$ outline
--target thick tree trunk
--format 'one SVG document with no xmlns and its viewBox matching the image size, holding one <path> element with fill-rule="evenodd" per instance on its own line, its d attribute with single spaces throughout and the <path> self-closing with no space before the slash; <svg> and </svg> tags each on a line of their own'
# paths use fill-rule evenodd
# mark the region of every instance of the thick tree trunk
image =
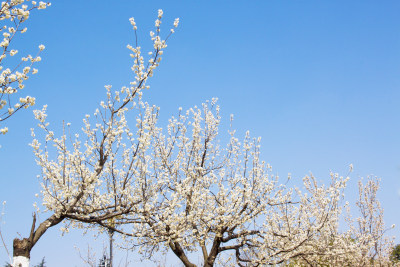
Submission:
<svg viewBox="0 0 400 267">
<path fill-rule="evenodd" d="M 30 252 L 32 248 L 32 243 L 29 239 L 25 238 L 21 240 L 17 238 L 16 237 L 13 241 L 13 262 L 12 266 L 15 267 L 29 267 L 30 261 Z"/>
</svg>

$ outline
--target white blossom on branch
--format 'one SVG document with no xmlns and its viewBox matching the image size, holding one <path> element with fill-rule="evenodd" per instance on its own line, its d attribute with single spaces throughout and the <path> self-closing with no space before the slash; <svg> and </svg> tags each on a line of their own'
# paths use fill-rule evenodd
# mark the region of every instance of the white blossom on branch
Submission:
<svg viewBox="0 0 400 267">
<path fill-rule="evenodd" d="M 31 233 L 28 238 L 14 240 L 14 256 L 29 258 L 31 249 L 48 228 L 66 220 L 66 227 L 62 228 L 67 233 L 70 227 L 83 227 L 82 223 L 88 223 L 87 227 L 96 222 L 111 221 L 115 218 L 132 211 L 134 206 L 140 201 L 137 195 L 137 188 L 134 184 L 147 174 L 149 158 L 146 152 L 150 144 L 158 114 L 158 108 L 147 104 L 141 100 L 142 90 L 150 88 L 146 83 L 158 66 L 168 38 L 171 33 L 164 39 L 158 34 L 152 37 L 153 47 L 151 57 L 146 62 L 136 41 L 135 47 L 128 45 L 133 61 L 132 70 L 135 74 L 134 80 L 114 93 L 111 86 L 106 86 L 106 99 L 102 101 L 92 116 L 85 115 L 81 134 L 73 134 L 69 123 L 63 125 L 63 134 L 59 137 L 52 131 L 47 120 L 46 106 L 41 110 L 33 111 L 38 122 L 39 132 L 32 130 L 33 139 L 31 145 L 42 172 L 39 176 L 42 188 L 41 195 L 46 212 L 52 215 L 36 228 L 36 217 L 34 216 Z M 134 19 L 129 19 L 135 30 L 135 36 L 137 28 Z M 128 118 L 135 120 L 133 125 L 128 125 Z"/>
<path fill-rule="evenodd" d="M 34 63 L 41 61 L 40 52 L 45 49 L 45 45 L 39 45 L 38 53 L 34 56 L 30 55 L 22 56 L 20 60 L 15 64 L 11 63 L 16 59 L 10 59 L 18 54 L 18 50 L 12 47 L 12 42 L 18 35 L 26 32 L 27 28 L 23 26 L 26 21 L 29 17 L 31 12 L 36 9 L 44 9 L 50 5 L 50 3 L 19 0 L 9 0 L 1 2 L 0 13 L 0 32 L 4 38 L 0 42 L 0 134 L 6 134 L 8 131 L 8 127 L 3 127 L 4 121 L 11 117 L 18 111 L 25 108 L 35 105 L 35 98 L 30 96 L 18 97 L 17 93 L 25 87 L 24 82 L 29 78 L 29 74 L 35 74 L 39 71 L 33 67 Z"/>
<path fill-rule="evenodd" d="M 220 122 L 219 109 L 214 98 L 199 108 L 195 107 L 185 113 L 180 111 L 177 117 L 171 118 L 165 132 L 160 128 L 155 129 L 152 141 L 151 170 L 145 180 L 140 180 L 140 200 L 132 212 L 117 218 L 118 229 L 104 225 L 132 238 L 133 247 L 148 257 L 159 250 L 171 250 L 182 262 L 185 266 L 196 266 L 189 257 L 190 252 L 198 251 L 202 256 L 204 266 L 214 266 L 219 257 L 231 259 L 230 264 L 244 266 L 272 265 L 282 263 L 289 259 L 316 252 L 313 246 L 320 235 L 330 231 L 337 226 L 339 212 L 338 205 L 342 198 L 347 179 L 331 173 L 331 182 L 329 186 L 319 185 L 313 176 L 308 176 L 303 179 L 303 191 L 279 183 L 278 177 L 272 174 L 270 165 L 260 159 L 260 138 L 251 138 L 248 131 L 242 142 L 237 138 L 233 129 L 229 131 L 230 137 L 226 146 L 222 145 L 219 139 L 219 128 Z"/>
<path fill-rule="evenodd" d="M 393 239 L 385 234 L 391 228 L 385 228 L 383 218 L 383 211 L 377 198 L 377 194 L 379 187 L 379 181 L 377 178 L 369 177 L 364 185 L 361 179 L 358 183 L 359 189 L 359 198 L 356 204 L 360 214 L 355 219 L 350 214 L 350 207 L 347 202 L 345 206 L 347 213 L 345 219 L 347 223 L 348 229 L 340 231 L 338 222 L 327 232 L 322 232 L 316 239 L 312 249 L 315 253 L 305 253 L 293 260 L 290 260 L 288 266 L 398 266 L 390 260 L 390 254 L 393 247 Z M 339 213 L 336 215 L 337 219 L 343 218 L 339 209 Z"/>
</svg>

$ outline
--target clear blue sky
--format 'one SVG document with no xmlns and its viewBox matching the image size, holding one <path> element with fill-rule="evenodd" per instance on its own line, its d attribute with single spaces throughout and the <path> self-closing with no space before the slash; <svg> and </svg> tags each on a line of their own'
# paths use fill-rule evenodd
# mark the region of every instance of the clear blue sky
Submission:
<svg viewBox="0 0 400 267">
<path fill-rule="evenodd" d="M 51 125 L 60 126 L 64 119 L 79 128 L 84 114 L 93 112 L 97 104 L 104 96 L 104 85 L 111 84 L 116 88 L 127 84 L 133 76 L 130 70 L 131 61 L 126 45 L 135 41 L 128 18 L 135 17 L 139 30 L 139 41 L 146 52 L 150 44 L 148 32 L 152 27 L 159 7 L 164 10 L 163 31 L 168 31 L 176 16 L 182 20 L 176 33 L 170 40 L 160 67 L 150 81 L 151 90 L 145 92 L 148 101 L 161 107 L 163 122 L 181 106 L 185 108 L 197 105 L 213 97 L 218 97 L 224 119 L 228 120 L 231 113 L 235 115 L 234 125 L 242 135 L 246 129 L 254 136 L 262 136 L 262 157 L 273 166 L 274 172 L 284 177 L 290 172 L 294 178 L 299 180 L 311 171 L 322 180 L 327 181 L 331 170 L 346 176 L 350 162 L 355 165 L 347 192 L 349 201 L 355 201 L 357 178 L 375 175 L 382 178 L 380 196 L 388 226 L 394 223 L 399 226 L 390 232 L 399 240 L 400 218 L 399 208 L 400 200 L 400 1 L 231 1 L 72 1 L 58 0 L 47 10 L 33 13 L 28 23 L 28 32 L 15 44 L 21 53 L 35 51 L 40 43 L 47 45 L 38 68 L 39 73 L 28 81 L 25 93 L 37 97 L 36 109 L 47 103 Z M 25 237 L 29 232 L 34 196 L 40 189 L 36 177 L 39 173 L 30 146 L 30 128 L 35 126 L 31 110 L 17 114 L 8 122 L 9 134 L 0 137 L 0 201 L 7 200 L 6 213 L 1 228 L 10 250 L 17 231 Z M 45 255 L 49 266 L 67 267 L 83 265 L 73 247 L 75 245 L 84 250 L 88 242 L 95 246 L 100 257 L 103 237 L 96 241 L 87 241 L 76 232 L 60 238 L 59 226 L 44 235 L 32 252 L 32 262 L 36 263 Z M 5 251 L 0 249 L 0 264 L 7 259 Z M 63 259 L 63 266 L 55 263 L 58 258 Z"/>
</svg>

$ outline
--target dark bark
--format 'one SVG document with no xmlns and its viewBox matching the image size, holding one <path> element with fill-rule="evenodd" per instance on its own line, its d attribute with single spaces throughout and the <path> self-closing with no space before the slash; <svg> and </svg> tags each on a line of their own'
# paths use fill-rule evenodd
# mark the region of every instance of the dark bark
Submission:
<svg viewBox="0 0 400 267">
<path fill-rule="evenodd" d="M 32 242 L 27 238 L 23 238 L 22 240 L 17 238 L 16 237 L 13 241 L 13 255 L 14 257 L 21 256 L 25 257 L 30 258 L 30 252 L 32 248 Z"/>
<path fill-rule="evenodd" d="M 215 260 L 220 251 L 219 252 L 220 246 L 222 241 L 220 237 L 215 237 L 212 247 L 207 259 L 205 259 L 204 263 L 204 267 L 210 267 L 214 266 Z"/>
<path fill-rule="evenodd" d="M 184 252 L 184 251 L 178 242 L 174 242 L 172 240 L 169 244 L 169 245 L 171 249 L 174 253 L 182 262 L 185 266 L 186 267 L 197 267 L 196 265 L 191 263 Z"/>
</svg>

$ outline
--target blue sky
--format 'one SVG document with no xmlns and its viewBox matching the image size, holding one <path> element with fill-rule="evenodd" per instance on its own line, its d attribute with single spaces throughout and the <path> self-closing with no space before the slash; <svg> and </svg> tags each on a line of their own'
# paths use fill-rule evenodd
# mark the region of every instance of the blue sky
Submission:
<svg viewBox="0 0 400 267">
<path fill-rule="evenodd" d="M 64 119 L 79 128 L 84 114 L 93 112 L 100 100 L 104 98 L 104 85 L 111 84 L 116 88 L 128 84 L 133 76 L 127 43 L 133 44 L 134 38 L 128 19 L 134 16 L 138 26 L 140 44 L 146 52 L 150 47 L 149 30 L 151 30 L 159 8 L 164 10 L 162 29 L 166 34 L 176 17 L 180 18 L 180 26 L 170 40 L 160 66 L 150 81 L 151 89 L 146 92 L 146 100 L 161 107 L 161 123 L 177 111 L 178 107 L 188 108 L 215 97 L 219 98 L 223 117 L 227 123 L 230 113 L 235 115 L 234 125 L 240 135 L 249 129 L 253 136 L 261 136 L 263 158 L 273 166 L 273 171 L 284 178 L 290 171 L 295 181 L 312 172 L 323 181 L 328 181 L 330 170 L 346 176 L 349 163 L 355 164 L 347 192 L 348 200 L 355 201 L 356 183 L 359 178 L 374 174 L 382 179 L 379 197 L 385 210 L 385 219 L 388 226 L 394 223 L 400 227 L 398 208 L 400 200 L 400 34 L 400 1 L 162 1 L 70 1 L 58 0 L 46 11 L 34 12 L 28 22 L 28 32 L 14 44 L 21 53 L 34 52 L 39 44 L 45 44 L 46 48 L 38 65 L 39 73 L 28 81 L 25 93 L 37 97 L 36 109 L 48 103 L 49 120 L 57 129 Z M 30 128 L 35 126 L 31 109 L 16 115 L 8 122 L 9 134 L 0 137 L 0 196 L 7 204 L 1 228 L 10 250 L 17 232 L 25 236 L 29 233 L 34 195 L 40 190 L 36 176 L 39 172 L 30 147 Z M 45 255 L 49 266 L 83 266 L 73 247 L 85 248 L 89 242 L 101 253 L 102 236 L 97 241 L 88 241 L 75 232 L 61 238 L 57 226 L 44 235 L 32 252 L 32 263 L 38 262 Z M 0 263 L 7 260 L 6 252 L 0 250 Z M 57 258 L 65 259 L 64 265 L 55 264 Z M 389 233 L 399 236 L 399 227 Z"/>
</svg>

